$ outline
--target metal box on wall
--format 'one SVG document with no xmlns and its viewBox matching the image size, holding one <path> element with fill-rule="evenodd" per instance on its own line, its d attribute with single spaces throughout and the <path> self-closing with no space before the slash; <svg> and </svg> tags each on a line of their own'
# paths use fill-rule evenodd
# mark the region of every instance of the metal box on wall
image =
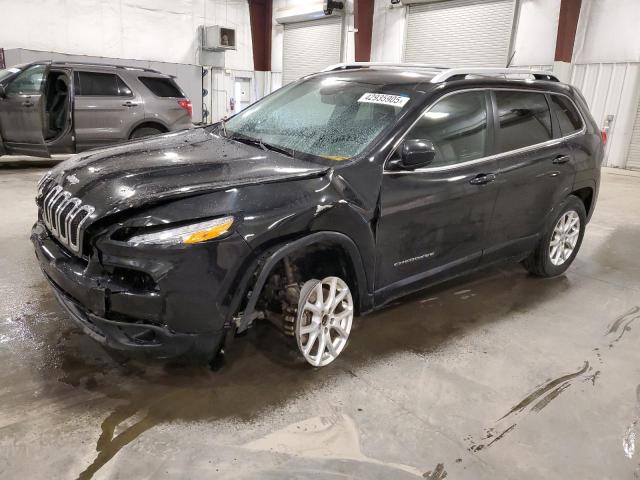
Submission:
<svg viewBox="0 0 640 480">
<path fill-rule="evenodd" d="M 215 26 L 205 26 L 201 27 L 201 33 L 202 49 L 215 51 L 230 50 L 236 50 L 236 34 L 235 29 L 223 27 L 217 25 Z"/>
</svg>

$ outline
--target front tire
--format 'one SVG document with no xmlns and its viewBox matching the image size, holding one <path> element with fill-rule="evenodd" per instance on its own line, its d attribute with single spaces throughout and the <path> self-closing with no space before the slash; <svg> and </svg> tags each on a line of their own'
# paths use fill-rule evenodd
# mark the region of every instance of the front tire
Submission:
<svg viewBox="0 0 640 480">
<path fill-rule="evenodd" d="M 551 218 L 536 249 L 522 262 L 524 267 L 532 274 L 541 277 L 553 277 L 563 274 L 569 267 L 575 258 L 582 242 L 586 224 L 586 212 L 583 202 L 577 196 L 570 195 L 559 204 L 556 215 Z"/>
<path fill-rule="evenodd" d="M 315 367 L 323 367 L 334 361 L 340 354 L 346 346 L 352 325 L 354 313 L 354 306 L 353 297 L 346 282 L 335 276 L 330 276 L 320 280 L 309 280 L 301 287 L 295 326 L 295 334 L 299 352 L 309 364 Z"/>
</svg>

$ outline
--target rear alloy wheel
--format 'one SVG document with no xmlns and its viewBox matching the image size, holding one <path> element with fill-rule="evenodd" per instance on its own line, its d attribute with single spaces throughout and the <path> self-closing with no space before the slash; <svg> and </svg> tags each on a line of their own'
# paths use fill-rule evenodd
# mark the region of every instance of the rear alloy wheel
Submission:
<svg viewBox="0 0 640 480">
<path fill-rule="evenodd" d="M 586 212 L 583 201 L 574 195 L 570 195 L 555 208 L 558 213 L 550 218 L 537 247 L 522 263 L 529 272 L 539 277 L 552 277 L 560 275 L 565 272 L 574 260 L 582 241 L 586 224 Z"/>
<path fill-rule="evenodd" d="M 339 277 L 331 276 L 320 280 L 311 280 L 306 282 L 301 289 L 295 328 L 295 334 L 299 350 L 307 362 L 313 366 L 318 367 L 326 366 L 335 360 L 345 348 L 352 326 L 354 310 L 353 297 L 347 284 Z"/>
<path fill-rule="evenodd" d="M 569 210 L 560 217 L 554 228 L 549 246 L 549 258 L 553 265 L 560 266 L 570 258 L 576 246 L 580 233 L 580 219 L 578 213 L 573 210 Z"/>
</svg>

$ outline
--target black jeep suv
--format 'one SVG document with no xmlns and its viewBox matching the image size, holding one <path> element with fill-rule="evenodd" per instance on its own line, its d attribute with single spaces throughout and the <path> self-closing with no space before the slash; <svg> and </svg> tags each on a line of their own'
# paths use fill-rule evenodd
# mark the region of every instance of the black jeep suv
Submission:
<svg viewBox="0 0 640 480">
<path fill-rule="evenodd" d="M 41 267 L 61 304 L 90 336 L 114 348 L 154 351 L 165 357 L 193 350 L 214 356 L 227 339 L 263 319 L 274 322 L 311 365 L 322 366 L 334 360 L 346 346 L 354 315 L 363 315 L 401 296 L 449 278 L 504 260 L 520 261 L 532 274 L 548 277 L 562 274 L 575 258 L 598 193 L 603 142 L 581 94 L 546 72 L 497 69 L 448 69 L 426 66 L 342 64 L 290 84 L 222 123 L 80 154 L 57 166 L 38 183 L 39 217 L 31 235 Z"/>
</svg>

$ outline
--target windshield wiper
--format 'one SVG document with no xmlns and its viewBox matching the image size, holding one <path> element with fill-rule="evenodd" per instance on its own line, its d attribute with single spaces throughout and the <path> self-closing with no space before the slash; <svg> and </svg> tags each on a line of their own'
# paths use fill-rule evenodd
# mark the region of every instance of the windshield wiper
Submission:
<svg viewBox="0 0 640 480">
<path fill-rule="evenodd" d="M 276 146 L 268 143 L 261 142 L 262 146 L 270 150 L 295 158 L 295 150 Z"/>
<path fill-rule="evenodd" d="M 295 151 L 269 144 L 262 141 L 258 139 L 254 139 L 249 137 L 243 136 L 236 136 L 232 135 L 226 138 L 228 138 L 248 145 L 257 146 L 265 150 L 269 150 L 284 154 L 291 157 L 294 157 L 294 153 Z"/>
</svg>

